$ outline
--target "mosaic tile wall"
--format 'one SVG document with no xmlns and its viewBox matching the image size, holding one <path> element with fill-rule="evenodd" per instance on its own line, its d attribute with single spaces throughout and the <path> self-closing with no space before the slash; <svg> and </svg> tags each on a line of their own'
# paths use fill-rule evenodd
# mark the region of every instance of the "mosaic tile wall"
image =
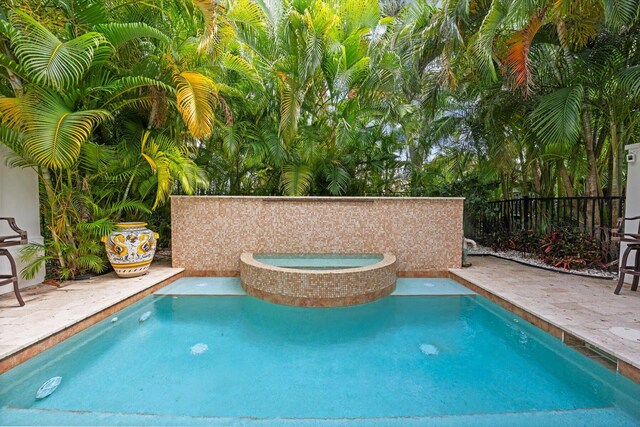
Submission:
<svg viewBox="0 0 640 427">
<path fill-rule="evenodd" d="M 240 275 L 242 286 L 248 294 L 276 303 L 289 305 L 322 307 L 351 305 L 372 301 L 387 295 L 394 291 L 396 286 L 396 257 L 391 254 L 384 254 L 384 258 L 378 263 L 368 266 L 348 269 L 312 271 L 274 267 L 254 260 L 252 252 L 241 254 Z"/>
<path fill-rule="evenodd" d="M 189 196 L 171 196 L 172 222 L 172 260 L 174 267 L 184 267 L 187 275 L 239 275 L 241 252 L 267 253 L 393 253 L 397 258 L 398 275 L 444 275 L 449 268 L 460 267 L 463 220 L 463 198 L 360 198 Z"/>
</svg>

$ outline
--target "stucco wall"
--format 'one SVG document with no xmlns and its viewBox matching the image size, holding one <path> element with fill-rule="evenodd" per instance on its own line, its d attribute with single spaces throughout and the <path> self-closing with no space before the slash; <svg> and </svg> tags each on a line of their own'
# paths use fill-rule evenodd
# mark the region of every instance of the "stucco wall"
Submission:
<svg viewBox="0 0 640 427">
<path fill-rule="evenodd" d="M 626 146 L 626 152 L 635 154 L 635 162 L 627 162 L 627 184 L 625 206 L 625 217 L 633 217 L 640 216 L 640 143 Z M 625 225 L 625 230 L 633 230 L 633 232 L 638 231 L 638 221 L 627 221 Z M 625 282 L 631 283 L 633 276 L 626 274 Z M 626 247 L 626 243 L 621 243 L 621 257 Z M 635 253 L 633 251 L 627 264 L 631 265 Z"/>
<path fill-rule="evenodd" d="M 172 251 L 173 267 L 184 267 L 189 274 L 216 275 L 238 275 L 240 267 L 239 260 L 242 252 L 269 253 L 392 253 L 397 257 L 398 275 L 442 275 L 450 268 L 460 267 L 463 218 L 463 198 L 351 198 L 192 196 L 173 196 L 171 200 L 172 220 Z"/>
<path fill-rule="evenodd" d="M 14 217 L 18 226 L 22 229 L 27 230 L 29 240 L 42 244 L 43 240 L 40 234 L 38 177 L 36 173 L 30 169 L 9 167 L 6 160 L 13 155 L 5 146 L 0 146 L 0 217 Z M 40 283 L 44 278 L 44 269 L 41 269 L 40 274 L 34 279 L 29 281 L 19 278 L 20 288 Z M 17 264 L 18 270 L 22 269 L 25 265 L 19 261 L 19 252 L 23 245 L 9 248 Z M 5 257 L 0 257 L 0 274 L 10 274 L 10 266 Z M 14 233 L 8 226 L 5 221 L 0 221 L 0 235 L 7 235 Z M 0 294 L 14 291 L 11 285 L 0 286 Z"/>
</svg>

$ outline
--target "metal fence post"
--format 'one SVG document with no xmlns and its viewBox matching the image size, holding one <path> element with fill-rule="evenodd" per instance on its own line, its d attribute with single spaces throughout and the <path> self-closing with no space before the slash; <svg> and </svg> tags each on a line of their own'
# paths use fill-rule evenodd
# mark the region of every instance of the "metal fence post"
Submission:
<svg viewBox="0 0 640 427">
<path fill-rule="evenodd" d="M 523 199 L 523 211 L 522 209 L 523 219 L 524 231 L 530 230 L 529 229 L 529 201 L 529 196 L 524 196 Z"/>
</svg>

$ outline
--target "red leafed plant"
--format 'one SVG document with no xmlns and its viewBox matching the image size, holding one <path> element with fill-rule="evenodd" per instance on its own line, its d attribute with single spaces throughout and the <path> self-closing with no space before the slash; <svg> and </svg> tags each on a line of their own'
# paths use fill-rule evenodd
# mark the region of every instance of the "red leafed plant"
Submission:
<svg viewBox="0 0 640 427">
<path fill-rule="evenodd" d="M 603 259 L 602 248 L 600 242 L 593 238 L 588 234 L 581 231 L 574 231 L 570 229 L 557 229 L 549 232 L 542 236 L 537 254 L 540 260 L 548 264 L 567 269 L 594 268 L 607 269 Z"/>
<path fill-rule="evenodd" d="M 585 232 L 566 228 L 552 230 L 545 233 L 530 230 L 514 232 L 507 234 L 495 234 L 486 242 L 492 249 L 500 251 L 513 250 L 520 251 L 538 259 L 546 264 L 565 269 L 578 269 L 591 268 L 606 269 L 603 250 L 601 243 Z"/>
</svg>

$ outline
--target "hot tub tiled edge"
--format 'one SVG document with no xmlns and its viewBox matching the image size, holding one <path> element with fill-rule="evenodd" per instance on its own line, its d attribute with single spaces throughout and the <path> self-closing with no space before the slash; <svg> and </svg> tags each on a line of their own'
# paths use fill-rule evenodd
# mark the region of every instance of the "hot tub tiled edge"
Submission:
<svg viewBox="0 0 640 427">
<path fill-rule="evenodd" d="M 277 304 L 312 307 L 328 307 L 352 305 L 369 302 L 390 294 L 395 290 L 396 282 L 396 258 L 393 254 L 385 253 L 382 260 L 369 266 L 335 270 L 304 270 L 271 266 L 257 261 L 251 252 L 241 254 L 240 261 L 240 275 L 242 287 L 248 294 Z"/>
</svg>

